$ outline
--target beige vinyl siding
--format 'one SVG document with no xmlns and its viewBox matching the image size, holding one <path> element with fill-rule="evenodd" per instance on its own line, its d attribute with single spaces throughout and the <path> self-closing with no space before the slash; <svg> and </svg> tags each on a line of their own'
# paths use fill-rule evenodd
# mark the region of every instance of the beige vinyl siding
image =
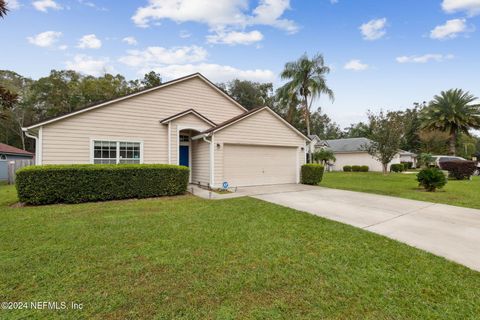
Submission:
<svg viewBox="0 0 480 320">
<path fill-rule="evenodd" d="M 43 164 L 63 164 L 86 163 L 90 161 L 90 138 L 118 140 L 127 138 L 131 140 L 144 140 L 144 163 L 168 163 L 168 126 L 160 124 L 159 121 L 187 109 L 193 108 L 204 116 L 217 123 L 223 122 L 244 112 L 243 110 L 204 81 L 199 78 L 192 78 L 169 86 L 67 118 L 43 126 Z M 172 152 L 175 152 L 175 144 L 172 148 Z"/>
<path fill-rule="evenodd" d="M 357 152 L 355 153 L 335 153 L 336 160 L 333 167 L 333 171 L 343 171 L 343 167 L 347 165 L 364 165 L 368 166 L 370 171 L 382 172 L 382 164 L 366 152 Z M 392 161 L 388 167 L 389 170 L 390 165 L 394 163 L 400 163 L 400 159 L 398 154 Z"/>
<path fill-rule="evenodd" d="M 294 152 L 298 153 L 298 167 L 296 160 L 294 164 L 294 170 L 299 170 L 299 166 L 305 162 L 305 154 L 306 142 L 304 138 L 268 110 L 265 109 L 229 126 L 214 134 L 215 151 L 214 182 L 215 186 L 220 186 L 223 181 L 227 178 L 224 173 L 225 161 L 225 151 L 227 144 L 235 144 L 270 147 L 274 146 L 283 147 L 295 147 Z M 255 153 L 247 155 L 255 160 Z M 260 152 L 259 157 L 263 157 Z"/>
<path fill-rule="evenodd" d="M 208 185 L 210 181 L 210 164 L 209 159 L 210 145 L 206 142 L 202 140 L 194 140 L 191 145 L 192 159 L 192 183 L 199 183 L 203 185 Z"/>
<path fill-rule="evenodd" d="M 171 163 L 174 164 L 178 164 L 178 155 L 179 131 L 192 129 L 197 131 L 197 133 L 209 129 L 211 125 L 192 114 L 188 114 L 184 116 L 176 119 L 172 121 L 170 125 L 171 131 Z M 193 153 L 192 158 L 193 160 Z"/>
<path fill-rule="evenodd" d="M 215 134 L 215 140 L 227 143 L 246 143 L 245 140 L 250 144 L 266 145 L 295 146 L 303 145 L 305 142 L 304 138 L 292 129 L 274 115 L 268 109 L 263 109 L 263 110 L 223 129 Z"/>
</svg>

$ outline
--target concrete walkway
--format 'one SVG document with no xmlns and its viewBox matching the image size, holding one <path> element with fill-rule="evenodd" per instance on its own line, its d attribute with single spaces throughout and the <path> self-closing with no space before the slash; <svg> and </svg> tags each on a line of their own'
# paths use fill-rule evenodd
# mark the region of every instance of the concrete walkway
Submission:
<svg viewBox="0 0 480 320">
<path fill-rule="evenodd" d="M 224 195 L 214 194 L 215 199 L 229 198 L 241 196 L 249 196 L 266 201 L 306 212 L 329 219 L 337 221 L 377 233 L 446 258 L 476 270 L 480 272 L 480 210 L 471 209 L 446 205 L 364 193 L 309 186 L 291 184 L 284 185 L 241 188 L 235 193 Z"/>
</svg>

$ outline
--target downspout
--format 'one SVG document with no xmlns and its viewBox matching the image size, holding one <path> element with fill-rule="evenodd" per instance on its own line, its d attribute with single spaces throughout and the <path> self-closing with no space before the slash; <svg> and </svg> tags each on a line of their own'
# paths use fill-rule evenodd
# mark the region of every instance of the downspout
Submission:
<svg viewBox="0 0 480 320">
<path fill-rule="evenodd" d="M 214 180 L 214 144 L 212 143 L 213 141 L 207 140 L 207 138 L 205 135 L 202 140 L 209 144 L 210 157 L 209 158 L 209 168 L 210 178 L 209 176 L 210 184 L 210 188 L 213 188 Z M 212 139 L 213 140 L 213 136 Z"/>
<path fill-rule="evenodd" d="M 171 122 L 168 122 L 168 164 L 171 164 Z"/>
<path fill-rule="evenodd" d="M 40 160 L 39 149 L 39 137 L 32 135 L 29 133 L 27 128 L 22 128 L 22 131 L 26 134 L 24 135 L 35 140 L 35 165 L 39 165 Z"/>
</svg>

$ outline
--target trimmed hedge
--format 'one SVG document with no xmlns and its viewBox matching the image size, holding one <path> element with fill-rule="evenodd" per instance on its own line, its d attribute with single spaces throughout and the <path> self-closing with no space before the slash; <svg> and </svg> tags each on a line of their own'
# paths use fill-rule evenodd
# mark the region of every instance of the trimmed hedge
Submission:
<svg viewBox="0 0 480 320">
<path fill-rule="evenodd" d="M 436 190 L 441 188 L 446 185 L 447 181 L 444 173 L 440 169 L 436 168 L 427 168 L 421 170 L 417 175 L 417 180 L 420 186 L 424 187 L 427 191 L 431 192 L 435 192 Z"/>
<path fill-rule="evenodd" d="M 409 170 L 413 168 L 413 162 L 402 162 L 402 163 L 404 166 L 405 170 Z"/>
<path fill-rule="evenodd" d="M 476 162 L 472 161 L 456 160 L 451 160 L 453 161 L 448 161 L 440 162 L 441 169 L 445 170 L 449 172 L 449 177 L 459 180 L 469 179 L 473 175 L 477 168 Z"/>
<path fill-rule="evenodd" d="M 361 165 L 357 165 L 349 166 L 351 165 L 347 165 L 343 167 L 343 171 L 346 172 L 367 172 L 369 171 L 369 167 L 365 165 L 359 166 Z"/>
<path fill-rule="evenodd" d="M 361 166 L 357 165 L 353 165 L 352 168 L 352 172 L 361 172 Z"/>
<path fill-rule="evenodd" d="M 365 165 L 361 166 L 360 167 L 360 172 L 367 172 L 369 171 L 369 167 Z"/>
<path fill-rule="evenodd" d="M 319 184 L 322 180 L 324 171 L 324 166 L 319 164 L 304 164 L 301 168 L 301 184 L 315 185 Z"/>
<path fill-rule="evenodd" d="M 186 192 L 189 179 L 189 169 L 183 166 L 156 164 L 137 164 L 99 165 L 60 165 L 30 166 L 17 171 L 16 178 L 16 185 L 19 201 L 32 205 L 38 205 L 58 203 L 76 203 L 134 198 L 142 198 L 178 195 Z"/>
<path fill-rule="evenodd" d="M 390 171 L 393 172 L 402 172 L 406 170 L 406 169 L 403 163 L 399 163 L 401 164 L 392 164 L 390 167 Z"/>
</svg>

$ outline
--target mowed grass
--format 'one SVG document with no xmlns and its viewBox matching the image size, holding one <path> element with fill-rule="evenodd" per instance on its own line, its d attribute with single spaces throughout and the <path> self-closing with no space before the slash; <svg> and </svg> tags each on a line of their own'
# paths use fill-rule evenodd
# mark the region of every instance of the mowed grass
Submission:
<svg viewBox="0 0 480 320">
<path fill-rule="evenodd" d="M 15 208 L 6 206 L 17 202 L 12 187 L 0 186 L 0 301 L 60 301 L 81 303 L 84 309 L 59 311 L 37 310 L 0 310 L 0 319 L 19 318 L 167 319 L 478 319 L 480 312 L 480 273 L 400 243 L 359 229 L 251 198 L 211 201 L 200 199 L 192 196 L 73 205 Z"/>
<path fill-rule="evenodd" d="M 392 173 L 385 175 L 381 173 L 371 172 L 366 173 L 348 172 L 329 172 L 324 174 L 324 178 L 320 185 L 325 187 L 371 193 L 393 196 L 417 200 L 434 202 L 439 203 L 480 209 L 480 177 L 476 176 L 471 180 L 457 181 L 459 180 L 449 180 L 445 187 L 434 192 L 426 192 L 423 188 L 419 187 L 416 178 L 416 173 L 412 174 Z"/>
</svg>

